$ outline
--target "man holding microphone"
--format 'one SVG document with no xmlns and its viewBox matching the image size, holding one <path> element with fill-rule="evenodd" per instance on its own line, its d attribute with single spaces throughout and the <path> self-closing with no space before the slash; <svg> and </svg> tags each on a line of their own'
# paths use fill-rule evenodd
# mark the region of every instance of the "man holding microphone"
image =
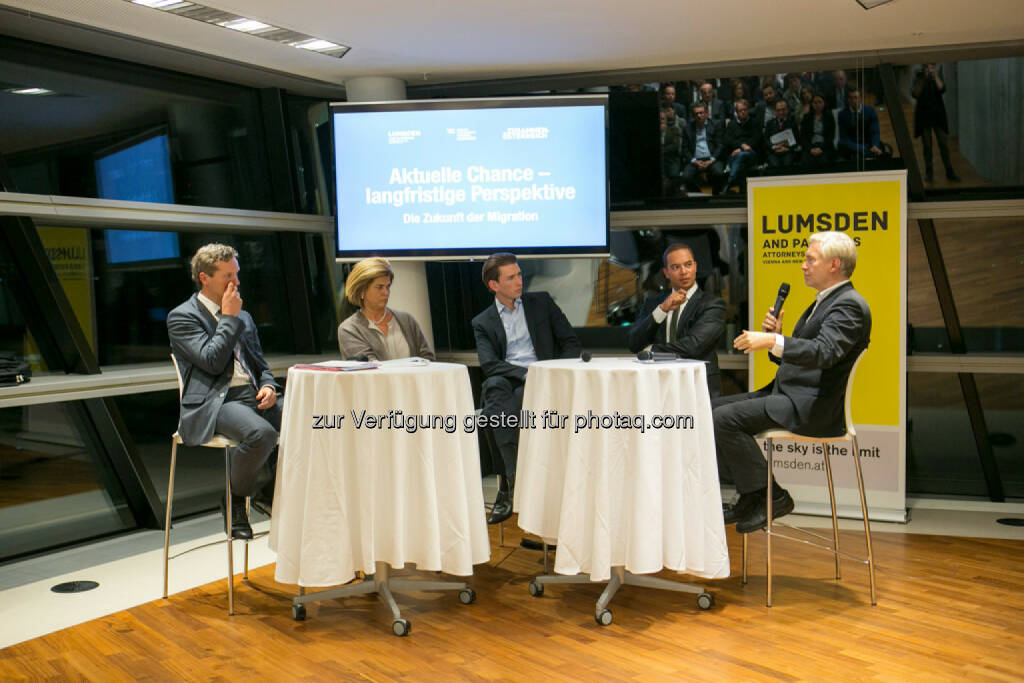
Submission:
<svg viewBox="0 0 1024 683">
<path fill-rule="evenodd" d="M 799 318 L 790 336 L 783 335 L 783 311 L 767 313 L 761 332 L 745 331 L 734 340 L 734 347 L 746 353 L 768 350 L 770 359 L 779 366 L 774 381 L 758 391 L 722 397 L 713 401 L 713 414 L 719 470 L 733 480 L 740 495 L 739 502 L 725 510 L 725 523 L 736 522 L 738 533 L 751 533 L 767 525 L 766 496 L 772 495 L 773 519 L 789 513 L 795 508 L 792 497 L 773 480 L 771 493 L 767 489 L 767 461 L 753 435 L 775 427 L 814 437 L 845 432 L 844 398 L 847 379 L 856 360 L 869 343 L 872 317 L 867 303 L 850 282 L 858 254 L 853 240 L 843 232 L 825 232 L 812 235 L 802 267 L 805 284 L 817 290 L 814 303 Z"/>
</svg>

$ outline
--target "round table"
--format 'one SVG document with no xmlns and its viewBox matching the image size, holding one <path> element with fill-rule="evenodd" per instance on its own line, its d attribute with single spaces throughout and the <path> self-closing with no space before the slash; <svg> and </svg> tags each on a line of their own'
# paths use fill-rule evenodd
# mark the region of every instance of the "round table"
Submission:
<svg viewBox="0 0 1024 683">
<path fill-rule="evenodd" d="M 307 587 L 340 585 L 354 578 L 356 570 L 373 575 L 382 561 L 394 569 L 413 563 L 417 568 L 463 576 L 472 575 L 472 566 L 489 560 L 489 543 L 484 516 L 477 436 L 464 430 L 463 417 L 474 413 L 467 367 L 457 364 L 392 361 L 373 369 L 346 371 L 290 368 L 285 393 L 275 496 L 269 542 L 277 554 L 275 578 L 281 582 Z M 416 417 L 415 429 L 408 424 L 409 417 Z"/>
<path fill-rule="evenodd" d="M 593 581 L 608 580 L 613 568 L 623 568 L 632 574 L 650 574 L 666 568 L 706 578 L 723 578 L 729 576 L 729 561 L 723 521 L 712 420 L 704 363 L 699 361 L 644 363 L 632 359 L 598 358 L 586 363 L 576 359 L 543 361 L 530 364 L 523 399 L 524 425 L 520 438 L 514 507 L 520 528 L 557 543 L 554 570 L 560 574 L 588 574 Z"/>
</svg>

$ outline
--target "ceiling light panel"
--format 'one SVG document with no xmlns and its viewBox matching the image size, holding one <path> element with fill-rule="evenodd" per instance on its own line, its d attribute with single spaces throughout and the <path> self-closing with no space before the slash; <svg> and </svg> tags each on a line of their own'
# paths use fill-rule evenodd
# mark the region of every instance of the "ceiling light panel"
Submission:
<svg viewBox="0 0 1024 683">
<path fill-rule="evenodd" d="M 180 0 L 124 0 L 132 4 L 147 7 L 243 33 L 274 42 L 333 57 L 340 58 L 351 48 L 343 45 L 305 34 L 278 27 L 253 19 L 194 3 Z"/>
</svg>

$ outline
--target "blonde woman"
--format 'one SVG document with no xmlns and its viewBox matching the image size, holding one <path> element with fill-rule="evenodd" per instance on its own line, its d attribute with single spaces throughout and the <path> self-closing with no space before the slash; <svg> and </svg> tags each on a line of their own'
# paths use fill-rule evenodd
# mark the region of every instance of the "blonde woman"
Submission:
<svg viewBox="0 0 1024 683">
<path fill-rule="evenodd" d="M 435 361 L 435 355 L 429 346 L 419 325 L 410 314 L 392 309 L 387 306 L 394 274 L 387 259 L 375 257 L 359 261 L 346 279 L 345 297 L 359 309 L 340 324 L 338 332 L 339 348 L 343 359 L 365 356 L 367 360 L 379 361 L 416 356 Z"/>
</svg>

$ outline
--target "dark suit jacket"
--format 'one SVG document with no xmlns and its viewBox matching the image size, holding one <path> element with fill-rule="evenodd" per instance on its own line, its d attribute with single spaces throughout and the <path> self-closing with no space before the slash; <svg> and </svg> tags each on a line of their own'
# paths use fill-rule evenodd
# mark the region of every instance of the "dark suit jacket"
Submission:
<svg viewBox="0 0 1024 683">
<path fill-rule="evenodd" d="M 760 157 L 764 146 L 764 137 L 761 123 L 752 117 L 748 117 L 746 123 L 740 123 L 736 118 L 731 118 L 726 122 L 723 139 L 725 155 L 729 155 L 743 144 L 748 144 Z"/>
<path fill-rule="evenodd" d="M 234 370 L 234 348 L 237 343 L 241 344 L 243 358 L 260 386 L 279 387 L 265 361 L 255 325 L 250 315 L 243 310 L 236 316 L 222 316 L 218 322 L 194 293 L 190 298 L 169 313 L 167 323 L 171 347 L 177 361 L 183 384 L 180 406 L 179 433 L 185 445 L 199 445 L 210 439 L 214 433 L 218 413 L 226 395 Z"/>
<path fill-rule="evenodd" d="M 717 344 L 724 330 L 726 305 L 722 299 L 709 294 L 698 288 L 692 299 L 688 300 L 680 316 L 677 327 L 677 341 L 670 343 L 662 341 L 665 337 L 665 329 L 669 322 L 669 316 L 660 324 L 655 323 L 652 315 L 655 308 L 667 298 L 668 292 L 646 297 L 639 318 L 630 329 L 628 337 L 629 350 L 635 353 L 651 343 L 652 350 L 673 352 L 684 358 L 707 361 L 706 373 L 710 396 L 714 398 L 721 394 L 721 382 L 717 358 Z"/>
<path fill-rule="evenodd" d="M 796 122 L 792 116 L 787 116 L 787 118 L 781 121 L 777 118 L 770 121 L 765 125 L 764 132 L 764 142 L 766 151 L 769 156 L 777 154 L 772 148 L 771 137 L 786 130 L 790 130 L 796 143 L 789 147 L 789 152 L 794 152 L 799 150 L 801 136 Z"/>
<path fill-rule="evenodd" d="M 838 148 L 845 157 L 850 158 L 860 153 L 871 154 L 868 150 L 872 145 L 881 149 L 879 122 L 877 114 L 873 107 L 866 105 L 862 105 L 859 113 L 855 113 L 847 107 L 839 111 L 837 118 L 837 126 L 839 130 Z"/>
<path fill-rule="evenodd" d="M 717 160 L 723 160 L 723 127 L 720 121 L 709 120 L 704 123 L 707 130 L 707 141 L 710 155 Z M 683 132 L 681 157 L 683 166 L 689 164 L 694 157 L 696 146 L 696 130 L 692 122 L 685 126 Z"/>
<path fill-rule="evenodd" d="M 582 348 L 570 324 L 564 314 L 547 292 L 529 292 L 522 295 L 523 308 L 529 333 L 538 360 L 579 357 Z M 504 328 L 495 303 L 472 319 L 478 356 L 484 377 L 508 376 L 524 380 L 528 369 L 505 361 L 507 350 L 507 340 Z"/>
<path fill-rule="evenodd" d="M 823 150 L 824 161 L 830 162 L 834 160 L 836 153 L 834 142 L 835 137 L 836 123 L 834 113 L 825 109 L 822 113 L 823 142 L 817 145 L 812 145 L 811 141 L 814 133 L 814 113 L 810 112 L 804 115 L 801 121 L 799 139 L 802 147 L 805 160 L 810 156 L 810 150 L 814 147 L 819 147 Z"/>
<path fill-rule="evenodd" d="M 851 283 L 846 283 L 828 295 L 808 322 L 807 316 L 811 309 L 807 309 L 797 322 L 792 335 L 785 338 L 782 360 L 769 356 L 779 366 L 775 379 L 764 389 L 788 397 L 794 410 L 789 410 L 782 404 L 768 403 L 767 412 L 772 419 L 790 431 L 811 436 L 833 436 L 845 433 L 845 391 L 847 378 L 859 355 L 870 344 L 871 316 L 867 302 L 853 287 Z"/>
</svg>

